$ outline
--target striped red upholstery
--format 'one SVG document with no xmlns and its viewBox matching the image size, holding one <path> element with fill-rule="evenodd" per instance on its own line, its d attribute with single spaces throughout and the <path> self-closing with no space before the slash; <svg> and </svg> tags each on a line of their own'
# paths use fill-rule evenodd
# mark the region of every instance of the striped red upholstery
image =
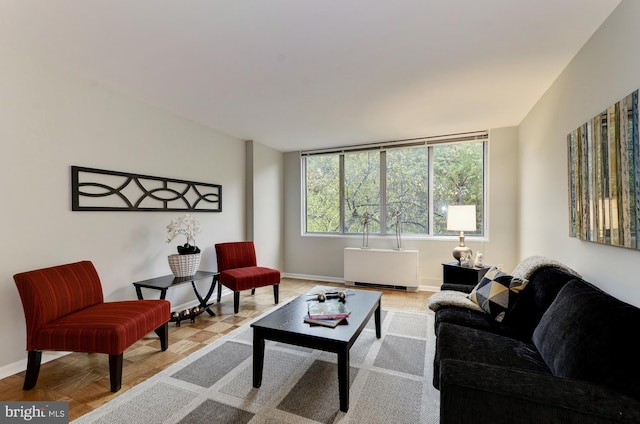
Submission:
<svg viewBox="0 0 640 424">
<path fill-rule="evenodd" d="M 27 327 L 27 350 L 48 350 L 90 352 L 113 354 L 119 354 L 148 333 L 160 327 L 170 319 L 170 302 L 163 300 L 104 302 L 101 282 L 93 265 L 89 260 L 16 274 L 14 277 L 23 305 Z"/>
<path fill-rule="evenodd" d="M 239 292 L 244 290 L 267 286 L 273 286 L 275 304 L 278 304 L 278 291 L 280 280 L 280 272 L 275 269 L 257 266 L 255 247 L 253 241 L 243 241 L 241 242 L 234 242 L 220 243 L 215 245 L 219 273 L 218 282 L 234 291 L 234 312 L 238 314 L 239 306 Z M 218 302 L 220 301 L 221 295 L 221 287 L 219 284 L 218 289 Z"/>
<path fill-rule="evenodd" d="M 168 322 L 170 318 L 170 303 L 165 300 L 137 300 L 113 302 L 104 302 L 101 282 L 91 261 L 84 261 L 16 274 L 14 279 L 22 301 L 26 321 L 28 358 L 23 390 L 30 390 L 35 386 L 38 378 L 43 350 L 104 353 L 109 355 L 110 389 L 116 393 L 121 387 L 123 360 L 123 351 L 153 330 L 159 337 L 162 352 L 168 348 Z"/>
<path fill-rule="evenodd" d="M 64 265 L 16 274 L 14 279 L 23 303 L 27 329 L 27 350 L 35 350 L 33 339 L 43 324 L 50 322 L 76 311 L 103 302 L 103 294 L 101 284 L 96 271 L 91 262 L 85 261 L 74 264 Z"/>
<path fill-rule="evenodd" d="M 218 271 L 221 272 L 230 269 L 255 266 L 257 265 L 254 243 L 249 241 L 245 242 L 232 242 L 215 244 L 218 266 Z"/>
<path fill-rule="evenodd" d="M 224 285 L 236 291 L 240 291 L 260 287 L 268 286 L 278 284 L 280 283 L 280 273 L 278 270 L 262 267 L 253 266 L 227 270 L 220 272 L 219 281 Z"/>
<path fill-rule="evenodd" d="M 62 350 L 78 352 L 90 352 L 110 354 L 118 354 L 123 352 L 130 346 L 167 321 L 170 313 L 168 300 L 163 302 L 168 308 L 158 307 L 158 300 L 130 300 L 132 301 L 107 302 L 84 309 L 52 322 L 42 325 L 32 341 L 39 350 Z"/>
</svg>

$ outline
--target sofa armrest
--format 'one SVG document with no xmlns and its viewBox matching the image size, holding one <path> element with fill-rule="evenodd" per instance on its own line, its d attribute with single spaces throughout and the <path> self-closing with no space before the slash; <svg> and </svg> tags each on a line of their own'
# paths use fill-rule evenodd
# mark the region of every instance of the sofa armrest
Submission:
<svg viewBox="0 0 640 424">
<path fill-rule="evenodd" d="M 464 284 L 450 283 L 446 283 L 448 284 L 442 284 L 440 289 L 443 290 L 451 290 L 458 291 L 466 293 L 470 293 L 473 289 L 476 286 L 472 285 Z"/>
<path fill-rule="evenodd" d="M 440 367 L 440 388 L 441 392 L 440 417 L 440 424 L 457 423 L 489 423 L 496 424 L 549 423 L 553 422 L 572 423 L 619 423 L 640 422 L 640 402 L 604 387 L 586 382 L 557 377 L 551 375 L 497 366 L 453 360 L 443 360 Z"/>
</svg>

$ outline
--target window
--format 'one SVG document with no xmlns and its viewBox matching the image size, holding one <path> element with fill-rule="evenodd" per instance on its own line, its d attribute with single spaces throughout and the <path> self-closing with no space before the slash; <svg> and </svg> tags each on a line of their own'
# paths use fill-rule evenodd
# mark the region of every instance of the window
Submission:
<svg viewBox="0 0 640 424">
<path fill-rule="evenodd" d="M 380 220 L 379 222 L 381 198 L 380 168 L 380 152 L 366 152 L 347 153 L 343 155 L 344 161 L 344 194 L 343 199 L 344 221 L 344 233 L 351 233 L 361 232 L 363 228 L 362 221 L 365 213 L 369 213 L 373 218 L 369 225 L 369 233 L 380 233 Z"/>
<path fill-rule="evenodd" d="M 354 234 L 362 232 L 365 215 L 370 217 L 368 229 L 370 234 L 395 235 L 396 226 L 400 225 L 402 234 L 424 236 L 454 235 L 458 233 L 446 231 L 446 213 L 448 204 L 476 204 L 478 230 L 469 235 L 484 235 L 484 188 L 486 132 L 454 138 L 427 139 L 402 143 L 392 143 L 346 148 L 339 151 L 302 152 L 302 161 L 304 176 L 304 221 L 306 234 Z"/>
<path fill-rule="evenodd" d="M 340 219 L 341 200 L 340 199 L 340 174 L 339 169 L 340 157 L 337 155 L 329 155 L 327 156 L 317 156 L 309 157 L 306 161 L 306 232 L 313 233 L 332 233 L 341 232 Z"/>
<path fill-rule="evenodd" d="M 446 230 L 446 218 L 447 204 L 475 204 L 478 213 L 476 225 L 479 231 L 467 233 L 473 235 L 483 235 L 484 219 L 483 209 L 484 201 L 484 142 L 465 142 L 433 147 L 433 211 L 434 235 L 448 234 Z"/>
<path fill-rule="evenodd" d="M 388 218 L 386 224 L 386 233 L 394 234 L 396 222 L 393 218 L 395 214 L 400 213 L 399 218 L 402 223 L 401 228 L 404 234 L 429 234 L 429 176 L 428 157 L 429 151 L 427 147 L 419 147 L 417 148 L 395 149 L 386 152 L 386 214 Z"/>
</svg>

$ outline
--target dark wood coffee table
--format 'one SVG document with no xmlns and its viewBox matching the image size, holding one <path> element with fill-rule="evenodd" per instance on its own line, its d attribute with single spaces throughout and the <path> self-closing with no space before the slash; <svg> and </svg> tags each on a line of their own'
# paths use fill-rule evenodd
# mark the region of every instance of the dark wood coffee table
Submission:
<svg viewBox="0 0 640 424">
<path fill-rule="evenodd" d="M 307 308 L 309 296 L 304 295 L 295 299 L 264 317 L 251 324 L 253 328 L 253 387 L 261 387 L 264 358 L 265 340 L 269 340 L 337 353 L 338 361 L 338 375 L 340 410 L 347 413 L 349 406 L 349 353 L 351 348 L 371 317 L 375 315 L 375 327 L 377 339 L 381 337 L 380 317 L 381 313 L 381 300 L 382 292 L 374 291 L 349 289 L 346 304 L 351 312 L 346 325 L 339 325 L 334 328 L 315 326 L 303 322 L 303 317 L 308 313 Z"/>
</svg>

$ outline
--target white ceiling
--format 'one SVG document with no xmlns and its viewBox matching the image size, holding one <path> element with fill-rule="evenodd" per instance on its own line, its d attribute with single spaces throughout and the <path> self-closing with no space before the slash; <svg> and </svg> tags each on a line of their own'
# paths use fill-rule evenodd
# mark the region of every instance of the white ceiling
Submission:
<svg viewBox="0 0 640 424">
<path fill-rule="evenodd" d="M 282 151 L 288 151 L 431 136 L 518 125 L 575 54 L 621 0 L 0 0 L 0 49 L 23 54 L 233 136 L 259 142 Z"/>
</svg>

